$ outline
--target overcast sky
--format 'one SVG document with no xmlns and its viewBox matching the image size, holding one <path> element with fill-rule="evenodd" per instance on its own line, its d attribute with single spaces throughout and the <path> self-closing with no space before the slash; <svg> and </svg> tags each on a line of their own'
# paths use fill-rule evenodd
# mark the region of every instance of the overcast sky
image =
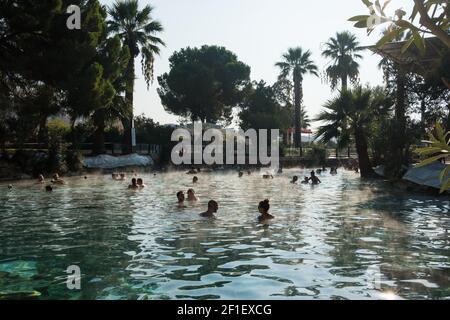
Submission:
<svg viewBox="0 0 450 320">
<path fill-rule="evenodd" d="M 301 46 L 312 51 L 314 60 L 322 73 L 328 62 L 320 55 L 324 43 L 338 31 L 348 30 L 356 34 L 362 45 L 373 45 L 379 37 L 379 30 L 368 37 L 365 30 L 353 28 L 353 23 L 346 21 L 354 15 L 367 14 L 367 10 L 360 0 L 176 0 L 139 0 L 142 6 L 149 3 L 155 7 L 154 18 L 160 20 L 165 29 L 161 36 L 167 44 L 155 62 L 155 72 L 156 76 L 169 71 L 169 58 L 173 52 L 188 46 L 216 45 L 224 46 L 235 53 L 239 59 L 251 67 L 251 80 L 263 80 L 270 84 L 276 81 L 279 70 L 273 65 L 289 47 Z M 139 69 L 135 91 L 135 114 L 144 114 L 163 124 L 177 123 L 178 117 L 167 113 L 162 106 L 157 91 L 157 80 L 148 90 Z M 321 109 L 322 104 L 334 95 L 329 86 L 319 78 L 307 76 L 304 82 L 304 103 L 310 117 L 314 117 Z M 361 83 L 375 85 L 383 84 L 382 73 L 377 67 L 380 57 L 369 52 L 364 52 L 364 58 L 360 62 Z M 407 10 L 413 0 L 393 0 L 389 6 L 388 14 L 392 14 L 396 9 L 402 7 Z M 111 4 L 114 0 L 100 0 L 105 4 Z"/>
</svg>

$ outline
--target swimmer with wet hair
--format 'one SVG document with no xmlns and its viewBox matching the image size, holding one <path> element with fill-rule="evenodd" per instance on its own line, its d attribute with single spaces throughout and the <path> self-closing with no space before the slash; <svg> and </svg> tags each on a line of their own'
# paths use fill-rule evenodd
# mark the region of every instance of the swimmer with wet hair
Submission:
<svg viewBox="0 0 450 320">
<path fill-rule="evenodd" d="M 144 182 L 142 178 L 138 178 L 137 180 L 137 184 L 139 188 L 145 188 L 146 186 L 144 183 Z"/>
<path fill-rule="evenodd" d="M 191 168 L 187 173 L 188 174 L 197 174 L 198 173 L 196 169 L 195 168 Z"/>
<path fill-rule="evenodd" d="M 194 202 L 198 201 L 198 198 L 196 197 L 194 189 L 189 189 L 187 192 L 187 200 L 190 202 Z"/>
<path fill-rule="evenodd" d="M 299 176 L 294 176 L 291 182 L 292 184 L 296 184 L 297 183 L 299 178 L 297 177 Z"/>
<path fill-rule="evenodd" d="M 309 184 L 309 179 L 310 181 L 309 177 L 304 177 L 304 180 L 300 183 L 305 184 Z"/>
<path fill-rule="evenodd" d="M 45 188 L 46 192 L 52 192 L 53 191 L 53 187 L 51 185 L 47 185 Z"/>
<path fill-rule="evenodd" d="M 179 191 L 176 196 L 177 196 L 177 198 L 179 206 L 182 206 L 184 203 L 185 199 L 185 195 L 183 191 Z"/>
<path fill-rule="evenodd" d="M 336 175 L 337 173 L 337 168 L 333 167 L 332 167 L 330 171 L 331 176 L 332 175 Z"/>
<path fill-rule="evenodd" d="M 55 173 L 53 176 L 53 179 L 50 181 L 54 184 L 58 184 L 62 185 L 66 183 L 65 182 L 62 178 L 60 178 L 59 174 Z"/>
<path fill-rule="evenodd" d="M 129 185 L 128 189 L 132 190 L 136 190 L 140 188 L 139 187 L 137 183 L 137 179 L 135 178 L 133 178 L 131 182 L 131 185 Z"/>
<path fill-rule="evenodd" d="M 205 212 L 200 214 L 201 217 L 206 218 L 216 218 L 215 213 L 217 213 L 219 207 L 217 202 L 213 200 L 210 200 L 208 204 L 208 210 Z"/>
<path fill-rule="evenodd" d="M 239 174 L 239 178 L 242 178 L 244 176 L 244 172 L 240 171 Z"/>
<path fill-rule="evenodd" d="M 12 184 L 9 184 L 8 187 L 9 190 L 12 190 L 13 188 Z"/>
<path fill-rule="evenodd" d="M 316 176 L 314 171 L 311 172 L 311 178 L 310 176 L 309 181 L 310 179 L 313 185 L 317 185 L 321 183 L 321 180 Z"/>
<path fill-rule="evenodd" d="M 45 183 L 45 179 L 43 175 L 41 173 L 38 177 L 38 183 L 42 183 L 41 184 Z"/>
<path fill-rule="evenodd" d="M 258 208 L 258 209 L 261 214 L 258 218 L 259 222 L 261 222 L 274 219 L 274 216 L 270 215 L 269 213 L 270 205 L 270 201 L 266 199 L 266 200 L 260 202 Z"/>
</svg>

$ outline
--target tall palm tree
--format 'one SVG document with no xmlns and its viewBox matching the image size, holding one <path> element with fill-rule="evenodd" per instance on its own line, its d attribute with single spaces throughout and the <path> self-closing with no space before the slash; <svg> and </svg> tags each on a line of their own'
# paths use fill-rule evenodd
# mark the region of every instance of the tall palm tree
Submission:
<svg viewBox="0 0 450 320">
<path fill-rule="evenodd" d="M 154 76 L 154 57 L 160 53 L 160 46 L 166 46 L 161 38 L 156 35 L 164 30 L 159 21 L 153 19 L 152 15 L 154 8 L 148 4 L 140 11 L 138 0 L 117 0 L 108 11 L 110 18 L 108 22 L 108 28 L 111 33 L 119 35 L 125 45 L 129 47 L 131 58 L 129 61 L 126 72 L 126 88 L 125 97 L 131 116 L 121 119 L 125 129 L 124 140 L 124 153 L 132 153 L 132 140 L 131 132 L 133 125 L 133 106 L 134 92 L 135 70 L 135 59 L 141 54 L 142 60 L 142 69 L 148 87 L 153 80 Z"/>
<path fill-rule="evenodd" d="M 326 110 L 320 113 L 316 120 L 326 122 L 319 129 L 315 137 L 325 144 L 336 138 L 340 147 L 347 145 L 352 138 L 355 142 L 359 161 L 361 177 L 371 177 L 374 173 L 369 156 L 368 149 L 368 132 L 370 124 L 376 115 L 384 112 L 388 103 L 388 99 L 384 97 L 380 97 L 375 90 L 359 86 L 354 89 L 342 91 L 339 96 L 328 101 L 324 106 Z"/>
<path fill-rule="evenodd" d="M 283 54 L 282 61 L 276 63 L 275 65 L 280 68 L 281 72 L 279 77 L 282 79 L 286 79 L 292 76 L 294 87 L 294 113 L 295 133 L 294 138 L 296 147 L 300 149 L 300 156 L 303 156 L 302 148 L 301 131 L 302 124 L 301 123 L 301 107 L 303 100 L 303 80 L 305 74 L 311 74 L 318 77 L 318 68 L 311 59 L 312 54 L 309 50 L 305 51 L 300 47 L 290 48 L 287 53 Z"/>
<path fill-rule="evenodd" d="M 363 57 L 358 53 L 363 50 L 356 38 L 356 36 L 345 30 L 344 32 L 336 33 L 335 37 L 330 38 L 325 44 L 325 48 L 321 54 L 326 58 L 331 59 L 330 64 L 326 70 L 326 74 L 334 91 L 340 81 L 341 84 L 341 89 L 345 91 L 348 87 L 348 79 L 352 82 L 357 82 L 359 75 L 359 64 L 355 61 Z"/>
</svg>

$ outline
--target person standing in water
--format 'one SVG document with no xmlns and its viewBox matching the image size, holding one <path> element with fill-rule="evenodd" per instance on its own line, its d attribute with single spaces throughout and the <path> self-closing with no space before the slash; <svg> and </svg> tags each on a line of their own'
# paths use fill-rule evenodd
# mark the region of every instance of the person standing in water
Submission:
<svg viewBox="0 0 450 320">
<path fill-rule="evenodd" d="M 65 182 L 61 177 L 60 179 L 59 174 L 55 173 L 53 176 L 53 180 L 51 181 L 53 184 L 57 184 L 64 185 L 65 183 Z"/>
<path fill-rule="evenodd" d="M 184 206 L 185 196 L 184 192 L 183 191 L 179 191 L 176 196 L 177 196 L 178 204 L 179 207 L 183 207 Z"/>
<path fill-rule="evenodd" d="M 294 176 L 291 182 L 291 184 L 296 184 L 298 181 L 298 176 Z"/>
<path fill-rule="evenodd" d="M 198 201 L 198 198 L 196 197 L 194 189 L 189 189 L 187 192 L 188 198 L 186 199 L 190 202 L 194 202 Z"/>
<path fill-rule="evenodd" d="M 145 188 L 146 186 L 144 183 L 142 178 L 138 178 L 137 181 L 137 186 L 140 188 Z"/>
<path fill-rule="evenodd" d="M 315 171 L 312 171 L 311 174 L 311 178 L 310 176 L 309 181 L 310 179 L 313 185 L 317 185 L 321 183 L 321 180 L 315 175 Z"/>
<path fill-rule="evenodd" d="M 132 190 L 136 190 L 140 188 L 139 187 L 137 183 L 137 179 L 135 178 L 133 178 L 131 182 L 131 185 L 129 185 L 128 189 Z"/>
<path fill-rule="evenodd" d="M 43 184 L 45 183 L 45 179 L 43 175 L 41 173 L 38 177 L 38 183 Z"/>
<path fill-rule="evenodd" d="M 273 216 L 268 212 L 270 208 L 270 201 L 266 199 L 266 200 L 260 202 L 258 208 L 258 209 L 261 214 L 258 218 L 258 221 L 261 222 L 274 219 L 274 216 Z"/>
<path fill-rule="evenodd" d="M 200 214 L 201 217 L 206 218 L 216 218 L 215 213 L 217 213 L 219 207 L 217 202 L 213 200 L 210 200 L 208 204 L 208 210 L 205 212 Z"/>
</svg>

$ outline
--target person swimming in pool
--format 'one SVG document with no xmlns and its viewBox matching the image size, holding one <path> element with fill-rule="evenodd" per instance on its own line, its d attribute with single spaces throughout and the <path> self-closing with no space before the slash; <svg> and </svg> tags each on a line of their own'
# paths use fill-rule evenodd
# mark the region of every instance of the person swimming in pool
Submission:
<svg viewBox="0 0 450 320">
<path fill-rule="evenodd" d="M 270 204 L 269 200 L 266 199 L 266 200 L 260 202 L 258 208 L 258 209 L 261 214 L 258 218 L 258 221 L 261 222 L 274 219 L 274 216 L 273 216 L 268 212 L 270 208 Z"/>
<path fill-rule="evenodd" d="M 11 184 L 9 184 L 8 187 L 9 190 L 12 190 L 13 189 L 13 185 Z"/>
<path fill-rule="evenodd" d="M 182 207 L 184 206 L 185 196 L 185 195 L 183 191 L 179 191 L 176 196 L 177 196 L 178 204 L 181 208 Z"/>
<path fill-rule="evenodd" d="M 137 179 L 135 178 L 134 177 L 131 181 L 131 185 L 129 185 L 128 189 L 132 190 L 136 190 L 139 189 L 139 185 L 137 183 Z"/>
<path fill-rule="evenodd" d="M 198 172 L 195 168 L 191 168 L 187 173 L 188 174 L 197 174 Z"/>
<path fill-rule="evenodd" d="M 337 173 L 337 168 L 333 167 L 332 167 L 330 171 L 331 176 L 332 175 L 336 175 Z"/>
<path fill-rule="evenodd" d="M 53 179 L 50 181 L 54 184 L 64 185 L 65 183 L 65 181 L 61 178 L 60 178 L 59 174 L 56 173 L 53 175 Z"/>
<path fill-rule="evenodd" d="M 239 178 L 242 178 L 244 176 L 244 172 L 240 171 L 239 174 Z"/>
<path fill-rule="evenodd" d="M 198 198 L 196 197 L 194 189 L 189 189 L 187 192 L 187 197 L 188 195 L 187 200 L 190 202 L 194 202 L 198 201 Z"/>
<path fill-rule="evenodd" d="M 142 178 L 138 178 L 137 181 L 137 186 L 142 189 L 143 188 L 147 187 L 146 186 L 144 183 L 143 179 Z"/>
<path fill-rule="evenodd" d="M 213 200 L 210 200 L 208 204 L 208 210 L 205 212 L 200 214 L 201 217 L 206 218 L 216 218 L 215 213 L 217 213 L 219 207 L 217 202 Z"/>
<path fill-rule="evenodd" d="M 46 192 L 52 192 L 53 191 L 53 187 L 51 185 L 47 185 L 45 188 Z"/>
<path fill-rule="evenodd" d="M 304 177 L 304 180 L 300 183 L 305 184 L 309 184 L 309 179 L 310 181 L 309 177 Z"/>
<path fill-rule="evenodd" d="M 43 175 L 41 173 L 38 177 L 38 183 L 42 184 L 45 183 L 45 179 Z"/>
<path fill-rule="evenodd" d="M 291 184 L 296 184 L 298 181 L 298 176 L 294 176 L 291 182 Z"/>
<path fill-rule="evenodd" d="M 315 171 L 312 171 L 311 173 L 311 177 L 309 179 L 312 183 L 313 185 L 317 185 L 321 183 L 321 180 L 316 176 Z"/>
</svg>

